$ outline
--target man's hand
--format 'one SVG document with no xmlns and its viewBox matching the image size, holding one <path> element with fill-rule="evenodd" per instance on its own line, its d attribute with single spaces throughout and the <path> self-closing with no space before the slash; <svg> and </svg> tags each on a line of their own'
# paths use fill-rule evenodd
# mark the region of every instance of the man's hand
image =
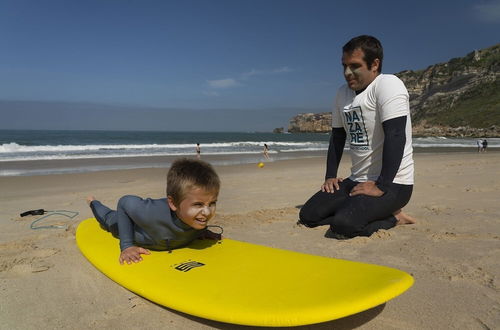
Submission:
<svg viewBox="0 0 500 330">
<path fill-rule="evenodd" d="M 383 196 L 384 192 L 377 187 L 375 181 L 368 181 L 366 182 L 359 183 L 355 186 L 354 186 L 349 195 L 351 196 L 362 195 L 377 197 Z"/>
<path fill-rule="evenodd" d="M 328 180 L 327 178 L 321 187 L 321 191 L 329 193 L 334 193 L 335 191 L 340 189 L 339 184 L 339 183 L 343 181 L 343 178 L 329 178 Z"/>
<path fill-rule="evenodd" d="M 131 264 L 132 262 L 136 263 L 142 261 L 143 259 L 142 260 L 141 254 L 149 255 L 150 251 L 144 248 L 135 246 L 130 246 L 132 247 L 127 248 L 121 252 L 119 260 L 119 263 L 123 265 L 125 261 L 127 264 Z"/>
</svg>

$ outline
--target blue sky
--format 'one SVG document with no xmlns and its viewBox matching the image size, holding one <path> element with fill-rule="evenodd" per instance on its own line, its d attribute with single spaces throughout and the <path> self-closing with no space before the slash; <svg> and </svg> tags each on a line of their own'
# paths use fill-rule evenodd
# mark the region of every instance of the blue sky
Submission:
<svg viewBox="0 0 500 330">
<path fill-rule="evenodd" d="M 500 0 L 391 1 L 249 0 L 180 0 L 176 1 L 158 0 L 42 0 L 0 0 L 0 98 L 1 128 L 90 129 L 233 130 L 242 131 L 265 130 L 287 125 L 287 121 L 294 113 L 329 111 L 335 91 L 343 82 L 340 61 L 342 45 L 352 37 L 362 34 L 371 34 L 380 39 L 384 47 L 384 73 L 394 73 L 409 69 L 416 70 L 500 43 Z"/>
</svg>

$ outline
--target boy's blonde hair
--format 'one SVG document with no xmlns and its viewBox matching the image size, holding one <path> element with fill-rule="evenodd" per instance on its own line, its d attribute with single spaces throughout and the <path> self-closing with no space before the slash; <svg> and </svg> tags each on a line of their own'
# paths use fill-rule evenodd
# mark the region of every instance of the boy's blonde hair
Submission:
<svg viewBox="0 0 500 330">
<path fill-rule="evenodd" d="M 218 194 L 220 187 L 220 180 L 217 174 L 213 168 L 209 163 L 199 160 L 190 159 L 186 158 L 182 158 L 174 161 L 167 174 L 167 186 L 166 190 L 167 196 L 170 196 L 177 205 L 184 199 L 188 191 L 196 187 Z"/>
</svg>

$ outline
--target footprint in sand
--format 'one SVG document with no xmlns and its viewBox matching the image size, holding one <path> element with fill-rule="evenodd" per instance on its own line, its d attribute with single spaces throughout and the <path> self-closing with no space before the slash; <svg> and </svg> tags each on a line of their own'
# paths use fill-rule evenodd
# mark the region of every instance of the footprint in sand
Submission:
<svg viewBox="0 0 500 330">
<path fill-rule="evenodd" d="M 443 233 L 432 233 L 434 234 L 430 235 L 431 239 L 435 241 L 450 240 L 455 240 L 458 236 L 459 235 L 453 232 L 445 232 Z"/>
<path fill-rule="evenodd" d="M 47 249 L 40 249 L 35 244 L 24 241 L 25 242 L 18 242 L 2 244 L 0 246 L 0 275 L 13 274 L 26 274 L 43 272 L 49 270 L 54 265 L 47 260 L 51 257 L 61 251 L 60 250 L 51 248 Z"/>
<path fill-rule="evenodd" d="M 447 280 L 451 282 L 462 281 L 472 282 L 481 285 L 491 288 L 498 291 L 498 284 L 495 280 L 494 276 L 483 269 L 483 268 L 475 266 L 462 264 L 463 265 L 447 265 L 443 262 L 440 266 L 436 266 L 437 269 L 433 270 L 434 274 L 443 279 Z"/>
<path fill-rule="evenodd" d="M 450 209 L 448 206 L 444 205 L 424 205 L 423 208 L 431 212 L 436 215 L 445 214 L 450 214 L 445 211 L 450 210 Z"/>
</svg>

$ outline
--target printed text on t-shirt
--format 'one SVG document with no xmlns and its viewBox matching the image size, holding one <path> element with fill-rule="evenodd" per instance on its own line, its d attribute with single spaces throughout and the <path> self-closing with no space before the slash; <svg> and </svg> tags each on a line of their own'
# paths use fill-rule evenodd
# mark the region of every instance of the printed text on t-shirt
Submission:
<svg viewBox="0 0 500 330">
<path fill-rule="evenodd" d="M 365 125 L 364 121 L 361 107 L 357 107 L 349 108 L 344 108 L 344 114 L 346 121 L 347 127 L 347 132 L 350 139 L 350 144 L 351 148 L 353 147 L 368 146 L 369 142 Z"/>
</svg>

